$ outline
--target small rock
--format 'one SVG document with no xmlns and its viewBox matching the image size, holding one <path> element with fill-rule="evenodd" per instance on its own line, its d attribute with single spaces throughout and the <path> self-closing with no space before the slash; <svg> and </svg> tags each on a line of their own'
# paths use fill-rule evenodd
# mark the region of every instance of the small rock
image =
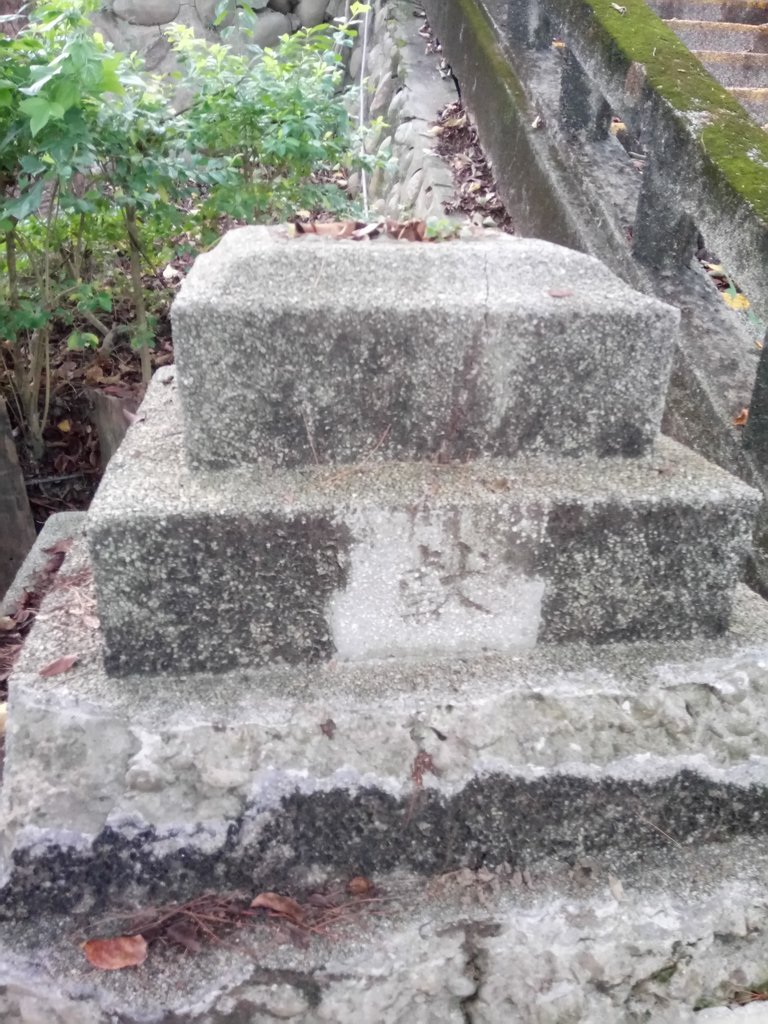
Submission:
<svg viewBox="0 0 768 1024">
<path fill-rule="evenodd" d="M 261 48 L 277 46 L 280 36 L 290 32 L 290 22 L 287 16 L 277 11 L 267 9 L 257 13 L 252 42 Z"/>
<path fill-rule="evenodd" d="M 326 12 L 328 4 L 328 0 L 300 0 L 296 12 L 300 19 L 303 27 L 309 28 L 320 24 L 326 20 Z"/>
<path fill-rule="evenodd" d="M 180 7 L 180 0 L 115 0 L 113 7 L 113 12 L 115 16 L 131 24 L 147 26 L 154 26 L 169 23 L 177 17 Z"/>
<path fill-rule="evenodd" d="M 374 118 L 380 117 L 385 114 L 394 95 L 397 84 L 397 80 L 388 73 L 380 82 L 375 93 L 369 109 L 369 117 Z"/>
<path fill-rule="evenodd" d="M 349 75 L 352 80 L 358 80 L 359 78 L 362 62 L 362 47 L 357 45 L 352 52 L 349 63 Z"/>
</svg>

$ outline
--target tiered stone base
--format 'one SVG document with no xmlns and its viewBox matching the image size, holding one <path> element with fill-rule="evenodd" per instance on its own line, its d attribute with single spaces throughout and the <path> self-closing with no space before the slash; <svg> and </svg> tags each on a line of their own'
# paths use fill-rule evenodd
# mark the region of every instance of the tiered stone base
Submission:
<svg viewBox="0 0 768 1024">
<path fill-rule="evenodd" d="M 301 886 L 312 873 L 412 871 L 426 877 L 466 867 L 522 866 L 548 857 L 616 856 L 627 866 L 671 845 L 728 841 L 737 836 L 764 837 L 768 824 L 765 694 L 768 690 L 768 611 L 749 591 L 738 591 L 733 626 L 723 638 L 685 643 L 638 643 L 591 648 L 580 644 L 547 645 L 516 655 L 437 661 L 265 668 L 218 674 L 110 677 L 103 672 L 101 635 L 89 626 L 90 585 L 83 546 L 69 555 L 12 682 L 3 804 L 6 880 L 5 913 L 45 913 L 130 899 L 158 901 L 207 888 Z M 64 674 L 42 677 L 39 670 L 65 653 L 78 654 L 77 664 Z"/>
</svg>

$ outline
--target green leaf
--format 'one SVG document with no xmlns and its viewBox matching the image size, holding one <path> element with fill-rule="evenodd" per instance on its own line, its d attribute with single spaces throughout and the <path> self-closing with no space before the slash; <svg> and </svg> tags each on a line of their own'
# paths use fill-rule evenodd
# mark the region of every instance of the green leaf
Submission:
<svg viewBox="0 0 768 1024">
<path fill-rule="evenodd" d="M 71 350 L 82 350 L 86 348 L 96 348 L 99 344 L 99 339 L 97 335 L 91 332 L 73 331 L 67 338 L 67 347 Z"/>
<path fill-rule="evenodd" d="M 101 68 L 101 89 L 106 92 L 110 92 L 121 96 L 125 90 L 122 82 L 118 73 L 123 59 L 121 55 L 106 56 L 102 61 Z"/>
<path fill-rule="evenodd" d="M 61 105 L 64 111 L 76 105 L 80 99 L 81 92 L 77 83 L 69 78 L 59 83 L 55 91 L 54 96 L 55 102 Z"/>
<path fill-rule="evenodd" d="M 24 100 L 19 106 L 30 118 L 30 131 L 34 138 L 47 124 L 51 120 L 56 120 L 61 118 L 65 112 L 61 104 L 53 102 L 42 96 L 35 96 Z"/>
<path fill-rule="evenodd" d="M 19 221 L 23 220 L 32 213 L 36 212 L 40 205 L 42 200 L 44 185 L 44 180 L 39 180 L 30 190 L 17 199 L 5 204 L 3 212 L 5 216 L 9 216 Z"/>
<path fill-rule="evenodd" d="M 25 154 L 20 157 L 19 160 L 20 165 L 25 172 L 30 175 L 34 175 L 46 170 L 47 166 L 44 162 L 37 157 Z"/>
<path fill-rule="evenodd" d="M 50 68 L 30 86 L 18 89 L 20 92 L 30 97 L 35 96 L 54 78 L 58 76 L 61 72 L 61 67 Z M 34 72 L 39 69 L 33 69 Z"/>
</svg>

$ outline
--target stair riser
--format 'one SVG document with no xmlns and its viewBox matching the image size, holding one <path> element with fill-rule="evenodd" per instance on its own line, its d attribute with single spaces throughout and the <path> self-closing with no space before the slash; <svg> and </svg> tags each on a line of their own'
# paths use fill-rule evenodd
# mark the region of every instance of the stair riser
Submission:
<svg viewBox="0 0 768 1024">
<path fill-rule="evenodd" d="M 178 829 L 164 831 L 123 823 L 121 829 L 106 828 L 96 836 L 76 838 L 73 832 L 37 831 L 13 851 L 9 882 L 0 893 L 0 917 L 65 912 L 86 898 L 98 909 L 119 898 L 176 899 L 207 888 L 259 890 L 297 887 L 310 869 L 328 874 L 371 874 L 404 869 L 426 875 L 506 863 L 517 867 L 555 856 L 572 860 L 585 855 L 614 855 L 628 866 L 646 852 L 667 847 L 671 834 L 676 842 L 721 842 L 740 836 L 763 836 L 768 830 L 768 787 L 745 787 L 707 779 L 685 770 L 669 778 L 649 783 L 618 779 L 586 779 L 563 772 L 540 780 L 496 774 L 481 775 L 450 797 L 415 781 L 411 795 L 400 798 L 373 782 L 303 793 L 297 788 L 273 808 L 253 803 L 235 820 L 201 823 L 188 833 Z"/>
<path fill-rule="evenodd" d="M 762 88 L 768 85 L 768 54 L 748 54 L 724 53 L 720 54 L 709 51 L 700 51 L 695 54 L 711 74 L 726 87 Z"/>
<path fill-rule="evenodd" d="M 655 0 L 651 5 L 661 19 L 675 19 L 725 22 L 754 25 L 762 25 L 768 22 L 768 5 L 762 0 L 709 0 Z"/>
<path fill-rule="evenodd" d="M 741 25 L 678 20 L 671 20 L 666 23 L 691 50 L 716 50 L 732 52 L 741 52 L 768 53 L 768 29 L 761 26 L 739 26 Z"/>
<path fill-rule="evenodd" d="M 296 516 L 247 513 L 218 518 L 197 514 L 93 523 L 89 533 L 110 673 L 216 670 L 238 665 L 457 654 L 528 649 L 537 643 L 581 638 L 593 642 L 717 635 L 727 627 L 731 603 L 730 583 L 738 578 L 750 538 L 750 509 L 616 501 L 575 502 L 566 498 L 549 502 L 500 500 L 413 512 L 408 507 L 322 510 Z"/>
<path fill-rule="evenodd" d="M 335 470 L 190 474 L 183 459 L 178 401 L 174 384 L 161 375 L 142 407 L 142 416 L 109 469 L 90 514 L 88 532 L 108 669 L 112 673 L 221 670 L 230 666 L 460 654 L 527 649 L 538 643 L 582 638 L 591 642 L 718 635 L 727 626 L 733 586 L 749 546 L 757 494 L 669 441 L 662 442 L 652 460 L 502 460 L 440 467 L 414 463 Z"/>
<path fill-rule="evenodd" d="M 752 115 L 757 120 L 762 124 L 768 123 L 768 89 L 756 90 L 752 94 L 744 90 L 736 90 L 732 93 Z"/>
</svg>

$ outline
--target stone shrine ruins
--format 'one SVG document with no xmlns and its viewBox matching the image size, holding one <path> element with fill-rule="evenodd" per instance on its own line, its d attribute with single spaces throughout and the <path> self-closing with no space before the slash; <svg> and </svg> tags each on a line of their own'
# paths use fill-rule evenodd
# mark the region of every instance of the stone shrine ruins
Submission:
<svg viewBox="0 0 768 1024">
<path fill-rule="evenodd" d="M 766 695 L 768 691 L 768 610 L 740 581 L 760 498 L 751 488 L 659 432 L 679 318 L 677 310 L 631 289 L 593 258 L 544 242 L 487 233 L 433 244 L 292 237 L 284 227 L 233 230 L 193 267 L 173 307 L 176 368 L 159 370 L 62 567 L 11 681 L 3 791 L 0 1008 L 8 1024 L 332 1022 L 702 1022 L 741 970 L 745 987 L 768 970 Z M 381 913 L 302 944 L 271 942 L 269 929 L 241 937 L 251 954 L 214 946 L 195 958 L 161 950 L 138 971 L 96 974 L 71 938 L 73 922 L 128 906 L 157 905 L 217 888 L 307 894 L 350 874 L 370 877 L 382 894 Z M 72 587 L 98 611 L 99 630 L 70 613 Z M 46 677 L 39 670 L 64 653 L 77 656 L 68 672 Z"/>
</svg>

